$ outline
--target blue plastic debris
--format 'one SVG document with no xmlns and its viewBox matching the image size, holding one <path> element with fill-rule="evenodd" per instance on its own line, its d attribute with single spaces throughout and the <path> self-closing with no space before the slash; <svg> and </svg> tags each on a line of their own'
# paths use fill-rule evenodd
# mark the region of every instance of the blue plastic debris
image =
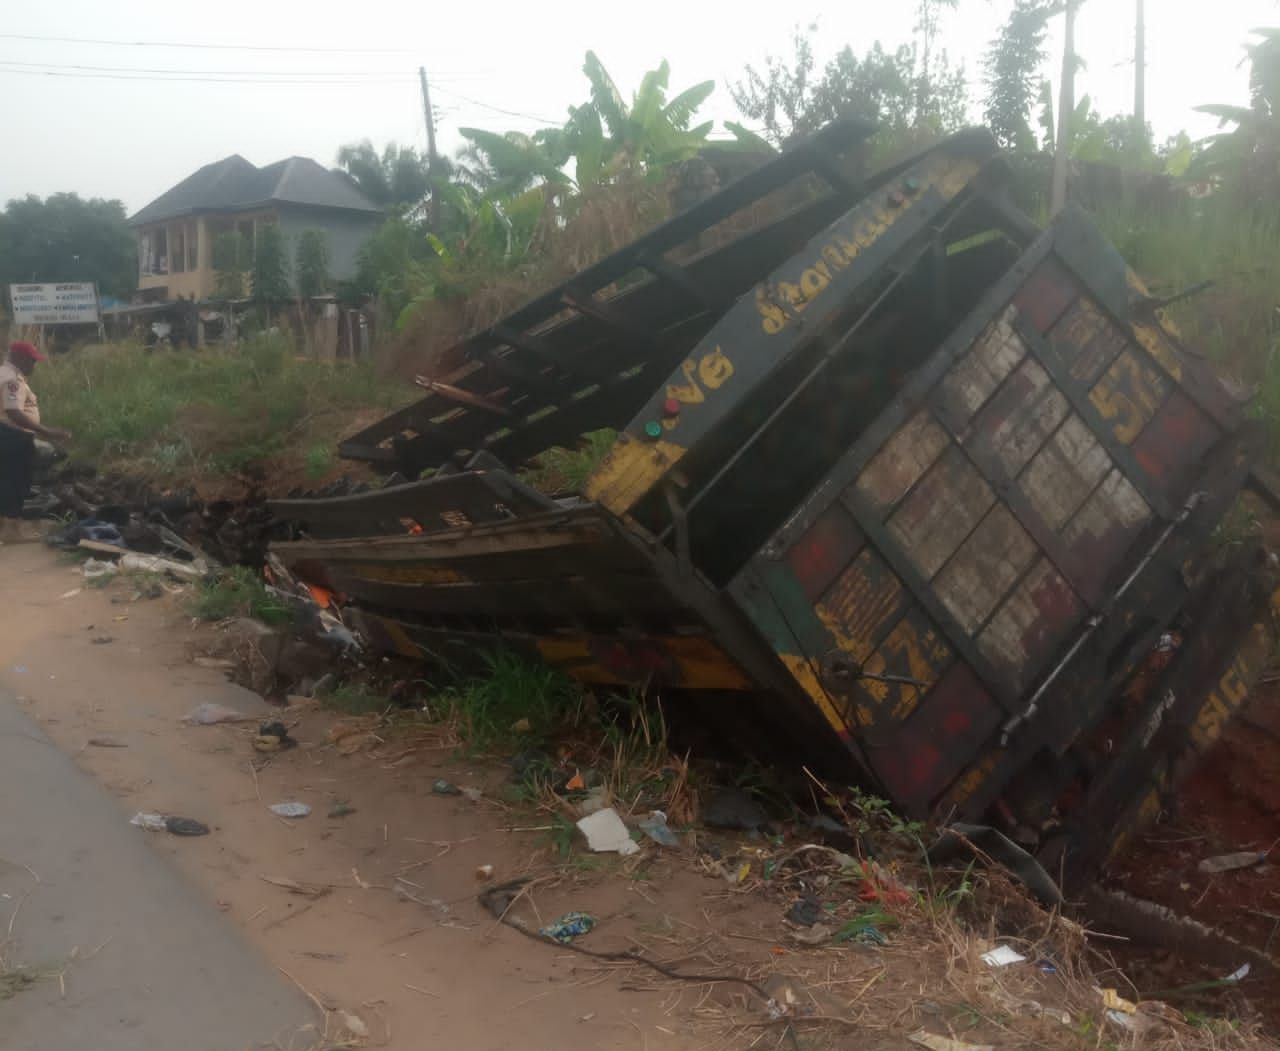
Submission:
<svg viewBox="0 0 1280 1051">
<path fill-rule="evenodd" d="M 540 929 L 540 934 L 563 944 L 567 944 L 579 936 L 588 933 L 596 924 L 596 918 L 588 913 L 575 911 L 567 913 L 549 925 Z"/>
</svg>

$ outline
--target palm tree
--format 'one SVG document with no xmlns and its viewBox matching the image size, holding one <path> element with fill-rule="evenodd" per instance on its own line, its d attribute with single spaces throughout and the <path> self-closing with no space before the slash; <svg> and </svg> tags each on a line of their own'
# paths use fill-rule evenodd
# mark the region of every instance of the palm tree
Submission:
<svg viewBox="0 0 1280 1051">
<path fill-rule="evenodd" d="M 344 145 L 338 152 L 337 162 L 356 183 L 362 192 L 374 203 L 394 212 L 399 213 L 418 204 L 426 196 L 430 186 L 427 162 L 413 147 L 404 147 L 388 142 L 380 156 L 370 140 L 366 139 L 358 143 Z"/>
</svg>

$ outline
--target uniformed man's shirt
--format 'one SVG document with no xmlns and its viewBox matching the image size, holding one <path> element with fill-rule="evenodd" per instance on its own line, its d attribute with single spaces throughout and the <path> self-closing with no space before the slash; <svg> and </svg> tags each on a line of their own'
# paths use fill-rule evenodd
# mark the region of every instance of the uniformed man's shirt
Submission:
<svg viewBox="0 0 1280 1051">
<path fill-rule="evenodd" d="M 25 377 L 11 362 L 6 362 L 0 366 L 0 424 L 16 429 L 21 429 L 7 417 L 10 409 L 18 409 L 38 424 L 40 420 L 37 399 L 27 382 Z"/>
</svg>

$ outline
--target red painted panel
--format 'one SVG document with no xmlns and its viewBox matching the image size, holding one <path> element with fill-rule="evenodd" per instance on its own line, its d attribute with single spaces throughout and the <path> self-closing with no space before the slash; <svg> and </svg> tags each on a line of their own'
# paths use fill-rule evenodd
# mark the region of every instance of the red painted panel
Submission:
<svg viewBox="0 0 1280 1051">
<path fill-rule="evenodd" d="M 1001 721 L 1001 712 L 967 664 L 957 662 L 936 685 L 905 724 L 885 742 L 876 741 L 868 748 L 869 756 L 891 798 L 897 800 L 913 817 L 924 818 L 927 814 L 931 803 L 964 768 Z"/>
<path fill-rule="evenodd" d="M 1193 479 L 1188 475 L 1222 435 L 1217 425 L 1180 390 L 1175 389 L 1132 446 L 1139 464 L 1166 494 L 1177 499 Z"/>
<path fill-rule="evenodd" d="M 1046 259 L 1036 269 L 1018 291 L 1013 301 L 1021 315 L 1041 333 L 1047 332 L 1076 297 L 1078 291 L 1075 281 L 1063 267 L 1052 259 Z"/>
<path fill-rule="evenodd" d="M 849 513 L 837 502 L 827 509 L 787 552 L 785 557 L 788 566 L 799 581 L 806 597 L 812 601 L 817 599 L 852 560 L 863 545 L 864 539 Z"/>
</svg>

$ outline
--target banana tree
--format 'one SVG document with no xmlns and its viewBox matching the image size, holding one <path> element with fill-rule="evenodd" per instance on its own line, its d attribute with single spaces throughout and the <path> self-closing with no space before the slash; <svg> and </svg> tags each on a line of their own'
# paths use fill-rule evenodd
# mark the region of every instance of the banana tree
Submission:
<svg viewBox="0 0 1280 1051">
<path fill-rule="evenodd" d="M 696 154 L 706 143 L 713 121 L 690 127 L 695 114 L 714 89 L 714 81 L 703 81 L 667 99 L 670 71 L 667 61 L 645 74 L 629 105 L 597 55 L 589 50 L 583 68 L 590 84 L 590 101 L 572 108 L 564 130 L 565 142 L 576 163 L 576 176 L 579 187 L 591 186 L 610 179 L 624 169 L 651 173 Z"/>
<path fill-rule="evenodd" d="M 1273 185 L 1280 177 L 1280 27 L 1254 30 L 1261 39 L 1245 46 L 1250 65 L 1250 106 L 1216 105 L 1197 106 L 1197 111 L 1218 117 L 1221 128 L 1234 123 L 1234 129 L 1202 140 L 1201 149 L 1190 172 L 1197 177 L 1238 179 L 1260 190 Z"/>
</svg>

